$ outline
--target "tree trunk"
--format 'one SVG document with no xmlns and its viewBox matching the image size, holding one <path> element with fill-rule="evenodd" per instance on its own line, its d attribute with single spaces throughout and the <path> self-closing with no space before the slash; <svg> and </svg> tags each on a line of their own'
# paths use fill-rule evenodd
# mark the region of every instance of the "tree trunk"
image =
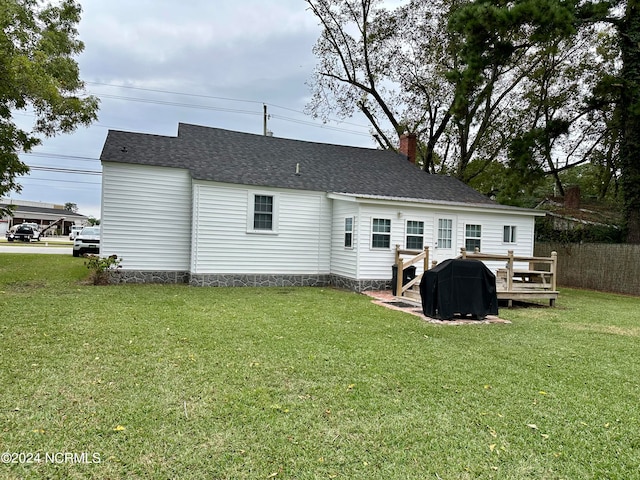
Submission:
<svg viewBox="0 0 640 480">
<path fill-rule="evenodd" d="M 621 50 L 623 65 L 622 73 L 623 87 L 621 98 L 622 118 L 621 169 L 621 181 L 623 192 L 625 215 L 627 226 L 627 242 L 640 244 L 640 42 L 640 0 L 628 0 L 625 18 L 619 27 Z"/>
</svg>

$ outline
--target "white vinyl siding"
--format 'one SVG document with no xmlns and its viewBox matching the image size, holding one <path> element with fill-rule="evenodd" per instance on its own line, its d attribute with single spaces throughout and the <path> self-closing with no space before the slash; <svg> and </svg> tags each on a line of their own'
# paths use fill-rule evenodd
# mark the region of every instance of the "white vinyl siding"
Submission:
<svg viewBox="0 0 640 480">
<path fill-rule="evenodd" d="M 424 232 L 425 240 L 433 235 L 433 213 L 425 209 L 413 208 L 406 208 L 400 211 L 396 206 L 380 206 L 368 204 L 360 204 L 359 219 L 356 226 L 357 236 L 354 242 L 359 253 L 358 258 L 358 279 L 368 280 L 373 279 L 391 279 L 392 273 L 392 267 L 395 262 L 395 248 L 398 244 L 402 249 L 405 243 L 406 223 L 405 218 L 410 218 L 411 220 L 424 222 Z M 386 249 L 376 248 L 371 248 L 371 240 L 373 225 L 373 219 L 390 219 L 390 248 Z M 416 265 L 418 274 L 422 272 L 422 264 Z"/>
<path fill-rule="evenodd" d="M 465 225 L 481 225 L 482 249 L 483 253 L 496 253 L 506 255 L 507 250 L 502 242 L 504 225 L 508 224 L 518 226 L 518 245 L 509 245 L 516 255 L 533 255 L 534 218 L 531 214 L 511 213 L 498 210 L 470 211 L 465 207 L 444 209 L 431 205 L 412 207 L 404 206 L 376 205 L 368 203 L 335 202 L 339 209 L 334 208 L 334 215 L 341 214 L 340 223 L 333 223 L 341 232 L 347 205 L 356 213 L 356 234 L 354 238 L 354 250 L 359 254 L 352 260 L 357 266 L 357 278 L 365 280 L 391 278 L 391 267 L 395 261 L 395 245 L 405 246 L 406 236 L 406 219 L 424 222 L 424 245 L 429 246 L 429 265 L 435 258 L 438 262 L 460 255 L 459 247 L 464 245 L 465 233 Z M 391 249 L 371 249 L 372 222 L 374 218 L 386 218 L 391 220 Z M 445 257 L 439 258 L 438 254 L 444 250 L 436 247 L 439 234 L 439 219 L 453 220 L 441 226 L 448 231 L 445 236 L 450 236 L 452 247 Z M 342 232 L 336 240 L 344 253 Z M 336 251 L 334 247 L 332 261 L 332 273 L 338 273 L 334 267 Z M 488 265 L 493 271 L 504 266 L 503 264 Z M 417 265 L 418 275 L 422 270 L 422 261 Z"/>
<path fill-rule="evenodd" d="M 122 258 L 122 268 L 129 270 L 158 271 L 188 271 L 190 260 L 191 215 L 191 177 L 188 171 L 181 169 L 103 162 L 101 228 L 101 256 L 117 255 Z"/>
<path fill-rule="evenodd" d="M 533 255 L 534 239 L 534 217 L 522 215 L 511 215 L 500 212 L 479 212 L 472 214 L 466 213 L 460 216 L 460 221 L 462 225 L 481 225 L 482 247 L 482 253 L 507 254 L 507 250 L 513 250 L 515 255 L 528 256 Z M 518 233 L 518 243 L 506 246 L 503 242 L 504 234 L 504 225 L 516 226 Z M 464 245 L 464 231 L 459 230 L 459 237 L 460 245 Z"/>
<path fill-rule="evenodd" d="M 529 256 L 533 255 L 534 242 L 534 217 L 527 215 L 510 214 L 505 212 L 493 212 L 490 211 L 471 214 L 467 213 L 460 215 L 461 221 L 464 225 L 471 224 L 482 225 L 482 253 L 506 255 L 508 250 L 513 250 L 516 256 Z M 518 231 L 518 243 L 506 245 L 503 242 L 504 226 L 507 225 L 515 226 Z M 504 268 L 504 262 L 486 262 L 487 266 L 494 272 L 499 268 Z M 463 246 L 463 233 L 462 229 L 459 233 L 459 240 Z M 517 267 L 522 268 L 526 267 L 524 264 Z"/>
<path fill-rule="evenodd" d="M 330 202 L 324 193 L 273 189 L 253 189 L 249 187 L 198 181 L 194 186 L 194 228 L 191 272 L 199 274 L 329 274 L 331 218 Z M 247 231 L 247 224 L 253 225 L 253 200 L 256 195 L 277 197 L 277 234 L 265 235 Z"/>
<path fill-rule="evenodd" d="M 358 262 L 359 258 L 358 247 L 358 242 L 359 236 L 358 232 L 359 218 L 358 205 L 354 202 L 346 202 L 334 200 L 332 204 L 333 218 L 332 224 L 331 259 L 331 273 L 348 278 L 354 279 L 358 278 Z M 352 248 L 345 248 L 345 218 L 349 218 L 353 219 Z"/>
</svg>

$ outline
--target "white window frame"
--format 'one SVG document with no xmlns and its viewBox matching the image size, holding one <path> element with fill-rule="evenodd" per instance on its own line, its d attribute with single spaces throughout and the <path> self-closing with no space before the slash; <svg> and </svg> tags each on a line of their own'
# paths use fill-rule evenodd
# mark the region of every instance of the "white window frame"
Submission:
<svg viewBox="0 0 640 480">
<path fill-rule="evenodd" d="M 405 224 L 405 249 L 421 250 L 425 249 L 424 248 L 424 232 L 425 222 L 420 220 L 407 220 Z M 413 247 L 409 248 L 409 237 L 416 238 L 422 238 L 420 243 L 422 245 L 418 248 Z M 410 222 L 415 224 L 419 224 L 420 233 L 409 233 L 409 224 Z"/>
<path fill-rule="evenodd" d="M 355 217 L 345 217 L 344 222 L 344 241 L 343 245 L 345 249 L 354 249 L 354 233 Z M 347 235 L 350 235 L 350 240 L 349 245 L 347 245 Z M 349 226 L 347 224 L 350 220 L 350 229 L 346 228 Z"/>
<path fill-rule="evenodd" d="M 464 239 L 465 249 L 470 252 L 475 251 L 475 245 L 473 249 L 469 249 L 467 246 L 467 241 L 470 240 L 478 241 L 479 245 L 477 247 L 481 252 L 482 246 L 482 224 L 465 224 L 465 231 L 464 229 L 465 234 Z M 468 227 L 478 227 L 478 236 L 469 236 Z"/>
<path fill-rule="evenodd" d="M 391 219 L 385 218 L 375 217 L 377 218 L 372 218 L 371 225 L 371 249 L 380 250 L 389 250 L 391 247 L 391 227 L 392 229 Z M 388 246 L 386 247 L 374 246 L 374 240 L 375 236 L 384 236 L 388 237 Z M 388 224 L 388 231 L 384 232 L 376 231 L 375 226 L 376 221 L 382 221 L 386 222 L 385 225 Z"/>
<path fill-rule="evenodd" d="M 513 225 L 503 225 L 503 244 L 513 244 L 517 243 L 517 226 Z"/>
<path fill-rule="evenodd" d="M 273 192 L 255 191 L 250 191 L 248 195 L 247 233 L 255 234 L 272 235 L 278 234 L 279 202 L 279 195 Z M 257 229 L 254 227 L 255 213 L 255 202 L 256 198 L 261 196 L 272 197 L 272 229 Z"/>
</svg>

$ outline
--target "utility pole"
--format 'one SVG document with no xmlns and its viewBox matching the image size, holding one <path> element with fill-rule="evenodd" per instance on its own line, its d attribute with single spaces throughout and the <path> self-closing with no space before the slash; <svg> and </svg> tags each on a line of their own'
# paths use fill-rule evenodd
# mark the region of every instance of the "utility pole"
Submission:
<svg viewBox="0 0 640 480">
<path fill-rule="evenodd" d="M 267 120 L 268 116 L 267 109 L 267 105 L 265 104 L 263 104 L 263 135 L 266 136 L 267 136 L 268 129 L 267 128 Z"/>
<path fill-rule="evenodd" d="M 273 136 L 273 132 L 269 130 L 268 131 L 267 123 L 269 116 L 267 110 L 267 105 L 263 103 L 263 135 L 266 136 Z"/>
</svg>

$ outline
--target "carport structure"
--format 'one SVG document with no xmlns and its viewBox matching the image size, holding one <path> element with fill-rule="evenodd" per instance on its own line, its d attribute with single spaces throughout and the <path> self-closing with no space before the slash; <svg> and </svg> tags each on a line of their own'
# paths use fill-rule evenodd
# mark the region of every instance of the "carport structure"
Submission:
<svg viewBox="0 0 640 480">
<path fill-rule="evenodd" d="M 7 230 L 13 226 L 23 223 L 36 223 L 41 229 L 64 217 L 64 220 L 59 222 L 59 226 L 47 232 L 47 235 L 53 235 L 57 233 L 61 235 L 68 235 L 72 225 L 81 224 L 83 225 L 87 223 L 88 218 L 84 215 L 72 212 L 60 207 L 49 204 L 39 204 L 36 202 L 13 202 L 3 199 L 0 203 L 0 207 L 7 207 L 12 204 L 15 205 L 13 217 L 5 218 L 5 227 Z M 5 232 L 0 232 L 3 236 Z"/>
</svg>

